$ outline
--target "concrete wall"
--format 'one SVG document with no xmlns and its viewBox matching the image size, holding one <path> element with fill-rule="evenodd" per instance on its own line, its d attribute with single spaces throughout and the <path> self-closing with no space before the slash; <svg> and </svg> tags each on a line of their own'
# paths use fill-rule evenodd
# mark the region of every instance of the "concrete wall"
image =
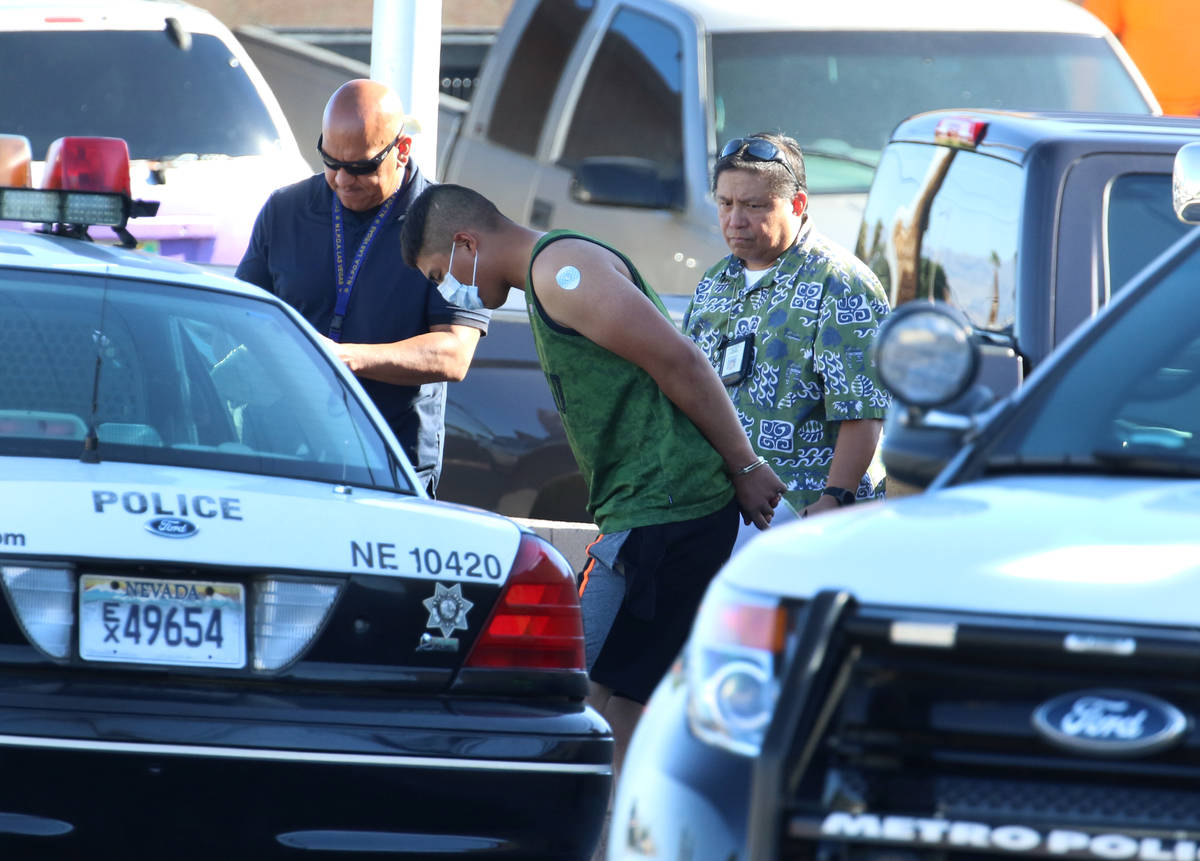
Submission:
<svg viewBox="0 0 1200 861">
<path fill-rule="evenodd" d="M 326 0 L 189 0 L 194 4 L 210 11 L 231 29 L 246 25 L 316 27 L 370 27 L 373 19 L 373 0 L 341 0 L 337 3 Z M 495 27 L 502 23 L 512 5 L 512 0 L 442 0 L 443 27 Z"/>
</svg>

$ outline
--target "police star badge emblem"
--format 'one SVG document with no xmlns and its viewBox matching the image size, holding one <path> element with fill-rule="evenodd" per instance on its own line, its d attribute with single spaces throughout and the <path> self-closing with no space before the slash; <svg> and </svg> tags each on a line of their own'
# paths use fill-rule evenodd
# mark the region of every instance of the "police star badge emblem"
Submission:
<svg viewBox="0 0 1200 861">
<path fill-rule="evenodd" d="M 421 602 L 430 613 L 426 628 L 439 630 L 443 638 L 448 638 L 453 631 L 468 628 L 466 617 L 467 612 L 473 607 L 473 603 L 462 596 L 460 583 L 448 588 L 437 582 L 434 595 Z"/>
</svg>

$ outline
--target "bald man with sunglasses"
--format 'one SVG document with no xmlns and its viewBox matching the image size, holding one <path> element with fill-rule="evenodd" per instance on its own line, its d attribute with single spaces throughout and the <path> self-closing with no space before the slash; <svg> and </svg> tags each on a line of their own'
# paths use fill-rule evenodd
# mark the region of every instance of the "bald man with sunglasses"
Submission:
<svg viewBox="0 0 1200 861">
<path fill-rule="evenodd" d="M 779 134 L 762 133 L 726 142 L 714 166 L 713 186 L 721 231 L 731 252 L 703 275 L 684 320 L 683 332 L 697 344 L 716 369 L 757 454 L 766 460 L 786 485 L 785 498 L 804 517 L 883 496 L 883 468 L 876 451 L 889 398 L 880 381 L 871 348 L 880 323 L 889 311 L 887 298 L 876 276 L 858 259 L 817 232 L 808 213 L 805 170 L 802 152 L 794 139 Z"/>
<path fill-rule="evenodd" d="M 387 86 L 370 80 L 353 80 L 338 88 L 326 106 L 317 147 L 325 168 L 323 173 L 276 191 L 261 210 L 236 276 L 272 292 L 292 305 L 327 339 L 327 344 L 360 380 L 392 428 L 429 493 L 434 493 L 440 476 L 444 434 L 445 382 L 461 380 L 466 374 L 479 337 L 488 330 L 489 311 L 450 304 L 420 272 L 404 264 L 398 241 L 407 206 L 430 184 L 410 159 L 411 143 L 400 98 Z"/>
</svg>

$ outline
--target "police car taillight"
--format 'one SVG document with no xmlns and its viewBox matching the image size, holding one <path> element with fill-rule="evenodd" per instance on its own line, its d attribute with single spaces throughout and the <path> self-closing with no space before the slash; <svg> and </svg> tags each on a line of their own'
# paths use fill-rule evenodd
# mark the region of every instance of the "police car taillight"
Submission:
<svg viewBox="0 0 1200 861">
<path fill-rule="evenodd" d="M 940 120 L 935 128 L 934 138 L 936 143 L 963 148 L 975 148 L 983 138 L 987 128 L 987 122 L 974 120 L 964 117 L 948 117 Z"/>
<path fill-rule="evenodd" d="M 464 666 L 478 668 L 586 670 L 583 630 L 575 578 L 567 563 L 553 547 L 534 535 L 524 534 L 513 567 L 489 618 L 466 661 Z"/>
<path fill-rule="evenodd" d="M 789 624 L 787 613 L 776 597 L 740 590 L 716 579 L 706 594 L 685 652 L 683 669 L 688 683 L 688 722 L 692 733 L 702 741 L 745 756 L 757 756 L 779 696 L 779 660 L 783 651 Z"/>
<path fill-rule="evenodd" d="M 71 636 L 74 629 L 75 579 L 71 569 L 57 567 L 0 565 L 4 591 L 17 620 L 30 642 L 51 657 L 60 659 L 68 656 L 71 646 Z"/>
<path fill-rule="evenodd" d="M 113 227 L 126 246 L 136 244 L 124 229 L 128 218 L 156 214 L 159 203 L 131 200 L 130 192 L 129 156 L 126 144 L 122 139 L 93 137 L 68 137 L 55 140 L 48 150 L 42 190 L 28 188 L 28 182 L 4 182 L 0 190 L 0 220 L 72 226 L 72 230 L 56 231 L 79 236 L 92 225 Z"/>
</svg>

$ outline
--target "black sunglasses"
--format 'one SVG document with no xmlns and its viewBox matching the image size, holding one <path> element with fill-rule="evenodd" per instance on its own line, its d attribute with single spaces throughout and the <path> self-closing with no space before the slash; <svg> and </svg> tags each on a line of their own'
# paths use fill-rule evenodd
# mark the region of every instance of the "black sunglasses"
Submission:
<svg viewBox="0 0 1200 861">
<path fill-rule="evenodd" d="M 397 144 L 403 133 L 402 129 L 389 145 L 370 159 L 354 161 L 341 161 L 334 159 L 323 150 L 323 134 L 318 137 L 317 148 L 323 163 L 327 169 L 334 171 L 343 170 L 354 176 L 364 176 L 376 172 L 388 154 Z"/>
<path fill-rule="evenodd" d="M 734 138 L 726 143 L 718 157 L 718 161 L 723 161 L 741 153 L 746 157 L 753 160 L 775 162 L 784 167 L 798 187 L 801 185 L 784 152 L 777 145 L 760 137 Z"/>
</svg>

